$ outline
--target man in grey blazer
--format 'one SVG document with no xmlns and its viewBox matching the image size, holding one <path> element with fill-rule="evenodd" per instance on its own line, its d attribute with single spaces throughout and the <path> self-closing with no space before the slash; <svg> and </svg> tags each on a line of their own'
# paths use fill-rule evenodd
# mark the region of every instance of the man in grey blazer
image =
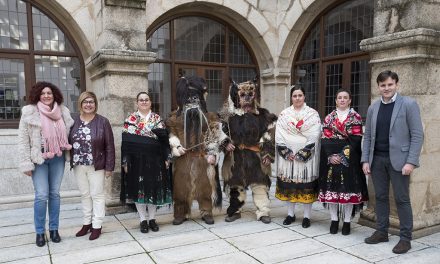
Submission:
<svg viewBox="0 0 440 264">
<path fill-rule="evenodd" d="M 397 254 L 406 253 L 411 247 L 413 219 L 409 193 L 409 178 L 414 168 L 419 167 L 419 157 L 423 142 L 423 130 L 419 107 L 416 101 L 410 97 L 402 96 L 398 93 L 398 75 L 391 71 L 384 71 L 377 76 L 377 83 L 381 98 L 370 105 L 367 115 L 364 137 L 362 156 L 363 170 L 366 175 L 370 175 L 375 189 L 377 225 L 377 230 L 369 237 L 364 240 L 368 244 L 375 244 L 388 241 L 389 215 L 389 184 L 392 183 L 395 200 L 400 223 L 400 240 L 392 251 Z"/>
</svg>

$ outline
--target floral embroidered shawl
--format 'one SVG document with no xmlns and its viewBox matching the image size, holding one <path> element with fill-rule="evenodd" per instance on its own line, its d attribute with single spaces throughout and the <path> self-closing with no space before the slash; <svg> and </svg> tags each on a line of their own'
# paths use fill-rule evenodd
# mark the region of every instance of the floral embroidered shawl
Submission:
<svg viewBox="0 0 440 264">
<path fill-rule="evenodd" d="M 144 119 L 138 112 L 134 112 L 127 117 L 124 123 L 122 132 L 127 133 L 150 137 L 156 139 L 158 137 L 150 130 L 157 128 L 166 128 L 161 118 L 158 114 L 152 112 Z"/>
</svg>

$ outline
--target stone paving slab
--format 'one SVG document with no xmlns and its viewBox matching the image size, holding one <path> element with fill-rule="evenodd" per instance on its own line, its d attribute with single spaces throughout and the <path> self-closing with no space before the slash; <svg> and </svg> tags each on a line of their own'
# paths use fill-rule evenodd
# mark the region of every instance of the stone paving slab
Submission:
<svg viewBox="0 0 440 264">
<path fill-rule="evenodd" d="M 138 253 L 144 253 L 143 249 L 137 242 L 132 241 L 125 242 L 109 245 L 93 247 L 88 243 L 83 243 L 84 245 L 82 249 L 69 251 L 57 254 L 52 254 L 52 263 L 56 264 L 79 263 L 87 263 L 95 261 L 100 261 L 137 254 Z M 100 238 L 100 239 L 104 240 L 104 237 Z"/>
<path fill-rule="evenodd" d="M 291 263 L 298 264 L 309 264 L 313 263 L 326 264 L 365 264 L 370 263 L 359 258 L 355 256 L 336 250 L 329 251 L 304 257 L 298 258 L 284 262 L 280 262 L 283 264 Z"/>
<path fill-rule="evenodd" d="M 399 256 L 394 255 L 394 257 L 378 262 L 376 263 L 381 264 L 391 264 L 395 263 L 404 264 L 416 264 L 420 263 L 427 264 L 436 264 L 440 263 L 440 249 L 436 248 L 426 248 L 421 250 L 415 251 L 418 250 L 413 247 L 414 248 L 407 253 L 402 255 L 397 255 Z"/>
<path fill-rule="evenodd" d="M 37 247 L 34 243 L 30 244 L 29 244 L 12 247 L 4 248 L 0 249 L 0 263 L 9 261 L 25 259 L 29 258 L 42 256 L 49 255 L 49 251 L 46 243 L 46 246 L 41 248 Z"/>
<path fill-rule="evenodd" d="M 190 262 L 188 263 L 207 264 L 220 264 L 231 263 L 250 264 L 254 264 L 261 263 L 256 260 L 250 256 L 242 252 L 235 252 L 237 253 L 233 253 L 212 257 L 208 258 L 194 261 L 195 262 Z"/>
<path fill-rule="evenodd" d="M 191 261 L 195 261 L 204 258 L 232 253 L 239 251 L 224 240 L 218 239 L 217 240 L 209 241 L 196 244 L 187 245 L 178 247 L 161 250 L 150 253 L 154 261 L 158 263 L 181 263 Z"/>
<path fill-rule="evenodd" d="M 46 256 L 28 258 L 24 259 L 17 260 L 9 262 L 6 263 L 11 264 L 51 264 L 50 256 L 48 255 L 44 255 Z"/>
<path fill-rule="evenodd" d="M 154 264 L 154 262 L 146 253 L 143 253 L 139 254 L 123 257 L 111 259 L 107 259 L 102 261 L 90 262 L 88 263 L 101 264 L 132 264 L 136 263 L 149 264 Z"/>
<path fill-rule="evenodd" d="M 284 243 L 244 251 L 263 263 L 276 263 L 291 260 L 297 258 L 306 256 L 331 250 L 332 248 L 328 246 L 310 238 L 304 238 L 306 239 L 301 239 Z"/>
<path fill-rule="evenodd" d="M 268 231 L 261 232 L 228 238 L 226 240 L 236 247 L 241 250 L 247 250 L 251 249 L 264 247 L 270 245 L 283 243 L 295 240 L 304 238 L 304 236 L 286 228 L 277 229 Z"/>
<path fill-rule="evenodd" d="M 375 263 L 384 260 L 396 257 L 396 254 L 392 253 L 392 248 L 399 242 L 399 237 L 395 236 L 389 236 L 389 242 L 381 243 L 373 245 L 362 244 L 362 246 L 355 245 L 350 247 L 344 248 L 341 250 L 347 253 L 358 256 L 358 257 L 363 259 Z M 413 241 L 411 243 L 412 249 L 408 252 L 413 252 L 421 250 L 428 247 L 426 245 Z M 408 253 L 403 255 L 408 257 Z M 424 263 L 423 261 L 418 263 Z"/>
<path fill-rule="evenodd" d="M 219 227 L 214 227 L 209 230 L 222 238 L 234 237 L 260 232 L 272 230 L 281 228 L 280 226 L 274 223 L 265 224 L 260 221 L 252 221 L 246 222 L 236 224 L 226 225 Z"/>
</svg>

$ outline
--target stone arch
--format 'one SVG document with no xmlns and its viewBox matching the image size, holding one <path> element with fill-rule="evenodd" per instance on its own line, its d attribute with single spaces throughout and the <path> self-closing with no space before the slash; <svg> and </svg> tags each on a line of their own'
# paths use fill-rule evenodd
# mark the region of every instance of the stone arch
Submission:
<svg viewBox="0 0 440 264">
<path fill-rule="evenodd" d="M 319 18 L 321 14 L 329 10 L 338 4 L 345 2 L 340 0 L 316 0 L 307 7 L 301 5 L 298 7 L 302 8 L 302 12 L 296 16 L 296 21 L 291 25 L 289 25 L 289 21 L 286 21 L 286 18 L 291 19 L 295 19 L 295 14 L 292 14 L 292 16 L 285 16 L 282 25 L 288 27 L 289 32 L 281 48 L 280 57 L 278 61 L 277 67 L 291 70 L 293 61 L 298 50 L 301 44 L 301 42 L 309 31 L 310 27 L 313 26 L 314 22 Z M 298 8 L 294 3 L 287 12 L 287 14 L 294 8 Z"/>
<path fill-rule="evenodd" d="M 262 37 L 269 27 L 268 25 L 262 25 L 262 22 L 257 21 L 259 17 L 255 12 L 258 12 L 255 7 L 243 0 L 237 0 L 235 5 L 227 6 L 202 1 L 198 2 L 185 3 L 180 5 L 167 6 L 164 0 L 161 4 L 147 2 L 146 10 L 152 10 L 148 12 L 147 26 L 146 33 L 152 32 L 166 20 L 171 17 L 186 14 L 206 14 L 211 17 L 219 19 L 227 23 L 242 35 L 248 44 L 254 55 L 260 71 L 274 67 L 274 60 L 270 50 L 264 38 Z M 259 15 L 264 18 L 262 14 Z"/>
</svg>

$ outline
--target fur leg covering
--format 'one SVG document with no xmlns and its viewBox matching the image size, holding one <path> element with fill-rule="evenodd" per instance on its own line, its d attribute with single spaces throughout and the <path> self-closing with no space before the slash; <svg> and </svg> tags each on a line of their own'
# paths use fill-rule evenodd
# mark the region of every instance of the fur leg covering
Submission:
<svg viewBox="0 0 440 264">
<path fill-rule="evenodd" d="M 252 184 L 250 187 L 252 191 L 254 205 L 257 207 L 256 216 L 257 214 L 257 220 L 261 218 L 263 216 L 269 216 L 270 208 L 269 209 L 270 203 L 268 192 L 269 190 L 266 185 L 256 184 Z"/>
<path fill-rule="evenodd" d="M 244 205 L 246 196 L 245 191 L 243 187 L 231 187 L 229 197 L 230 195 L 230 204 L 228 208 L 227 209 L 227 215 L 230 216 L 239 211 L 242 206 Z"/>
</svg>

